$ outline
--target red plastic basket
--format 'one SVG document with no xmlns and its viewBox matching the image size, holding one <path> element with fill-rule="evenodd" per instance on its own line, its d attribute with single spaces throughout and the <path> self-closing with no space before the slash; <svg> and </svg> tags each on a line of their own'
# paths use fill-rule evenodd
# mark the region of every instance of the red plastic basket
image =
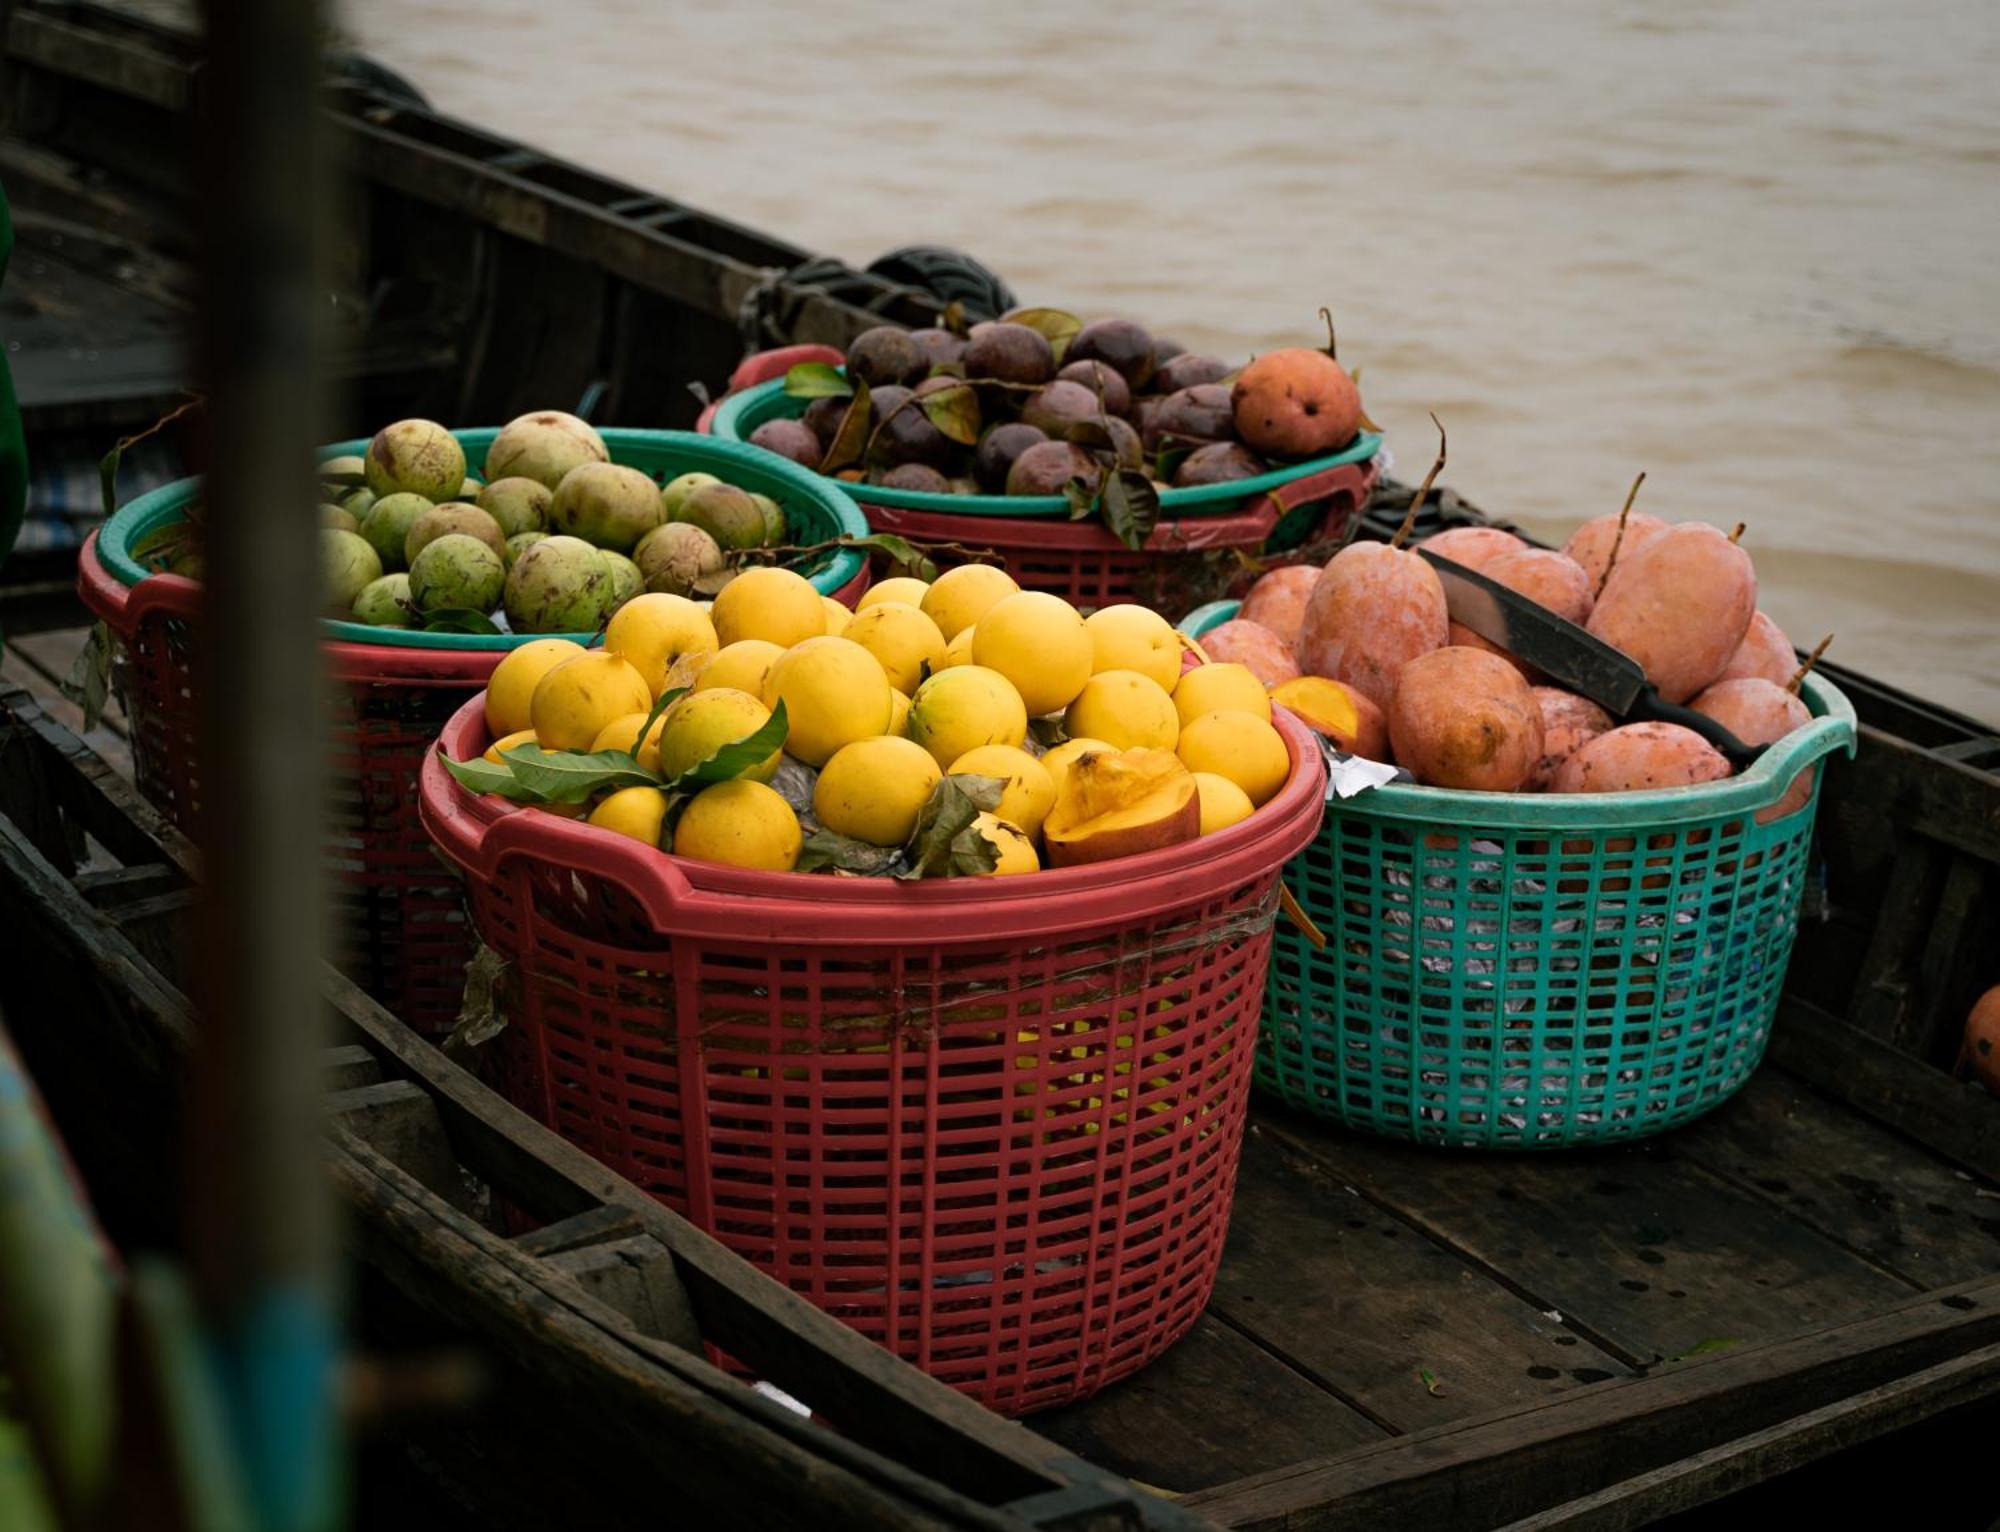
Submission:
<svg viewBox="0 0 2000 1532">
<path fill-rule="evenodd" d="M 1220 1260 L 1241 1140 L 1280 866 L 1312 837 L 1322 812 L 1323 767 L 1311 737 L 1281 714 L 1294 771 L 1279 795 L 1247 821 L 1196 842 L 1102 865 L 1009 878 L 925 884 L 753 872 L 681 860 L 589 825 L 467 793 L 432 755 L 421 772 L 421 816 L 445 854 L 464 870 L 476 928 L 511 966 L 497 1055 L 500 1085 L 512 1100 L 832 1314 L 988 1406 L 1018 1415 L 1080 1398 L 1147 1363 L 1187 1330 L 1206 1303 Z M 477 703 L 453 716 L 441 742 L 454 759 L 478 754 L 489 742 Z"/>
<path fill-rule="evenodd" d="M 333 678 L 328 761 L 334 781 L 329 844 L 340 967 L 399 1017 L 428 1036 L 447 1032 L 458 1014 L 471 942 L 457 879 L 439 860 L 416 814 L 416 770 L 441 727 L 468 698 L 480 694 L 501 652 L 402 648 L 329 641 L 324 645 Z M 161 573 L 127 588 L 102 564 L 93 531 L 79 556 L 79 591 L 85 603 L 120 639 L 119 682 L 129 721 L 139 790 L 185 833 L 198 838 L 205 807 L 198 770 L 195 644 L 201 586 L 183 577 Z"/>
<path fill-rule="evenodd" d="M 1023 588 L 1055 593 L 1084 611 L 1132 601 L 1173 613 L 1232 592 L 1244 570 L 1239 559 L 1213 557 L 1233 551 L 1255 558 L 1263 569 L 1304 561 L 1323 562 L 1345 544 L 1374 487 L 1379 459 L 1331 467 L 1260 495 L 1234 513 L 1160 521 L 1141 550 L 1128 549 L 1101 523 L 919 511 L 871 502 L 865 485 L 848 485 L 874 531 L 897 534 L 923 544 L 957 543 L 1003 564 Z M 1288 552 L 1260 553 L 1280 521 L 1296 509 L 1319 504 L 1321 514 L 1304 538 Z M 960 561 L 947 554 L 938 554 L 941 566 Z"/>
</svg>

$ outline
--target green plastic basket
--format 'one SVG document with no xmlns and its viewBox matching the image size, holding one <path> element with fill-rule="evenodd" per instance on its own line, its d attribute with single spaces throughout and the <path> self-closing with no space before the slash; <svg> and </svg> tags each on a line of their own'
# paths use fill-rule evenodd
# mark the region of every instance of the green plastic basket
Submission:
<svg viewBox="0 0 2000 1532">
<path fill-rule="evenodd" d="M 1854 744 L 1854 709 L 1831 683 L 1813 676 L 1803 690 L 1816 721 L 1777 743 L 1737 778 L 1679 789 L 1612 795 L 1486 794 L 1391 784 L 1330 802 L 1319 835 L 1285 867 L 1285 883 L 1327 941 L 1322 950 L 1289 921 L 1275 932 L 1255 1067 L 1256 1082 L 1291 1105 L 1355 1128 L 1430 1145 L 1473 1148 L 1559 1148 L 1633 1139 L 1675 1127 L 1718 1105 L 1745 1082 L 1764 1054 L 1798 920 L 1818 791 L 1817 761 Z M 1235 615 L 1237 602 L 1197 608 L 1180 625 L 1192 637 Z M 1806 805 L 1780 819 L 1767 816 L 1802 770 L 1813 774 Z"/>
<path fill-rule="evenodd" d="M 869 535 L 860 509 L 838 483 L 755 447 L 688 432 L 607 428 L 600 431 L 613 461 L 664 479 L 689 471 L 711 472 L 751 492 L 768 494 L 784 507 L 794 540 L 807 544 Z M 191 478 L 161 487 L 125 505 L 106 523 L 98 542 L 98 554 L 108 571 L 126 586 L 136 586 L 149 572 L 130 555 L 139 540 L 156 529 L 181 520 L 200 492 L 200 478 Z M 385 628 L 329 618 L 322 625 L 330 639 L 382 647 L 461 650 L 506 650 L 546 634 L 473 635 Z M 800 569 L 824 596 L 841 591 L 865 572 L 865 555 L 855 548 L 840 548 L 818 558 L 811 569 Z M 465 449 L 469 468 L 476 471 L 499 429 L 479 428 L 452 432 Z M 365 453 L 369 442 L 364 439 L 333 444 L 319 450 L 319 460 Z M 587 643 L 592 634 L 560 634 Z"/>
<path fill-rule="evenodd" d="M 1256 477 L 1224 483 L 1168 490 L 1160 496 L 1160 515 L 1169 519 L 1236 512 L 1248 498 L 1340 465 L 1369 461 L 1379 453 L 1382 437 L 1364 430 L 1341 452 L 1286 465 Z M 900 509 L 957 515 L 1070 519 L 1073 509 L 1063 496 L 960 495 L 919 492 L 874 485 L 854 486 L 863 500 Z M 786 394 L 782 378 L 731 394 L 719 407 L 709 427 L 718 439 L 745 442 L 756 428 L 772 420 L 801 417 L 809 401 Z M 1288 531 L 1304 524 L 1300 519 Z"/>
</svg>

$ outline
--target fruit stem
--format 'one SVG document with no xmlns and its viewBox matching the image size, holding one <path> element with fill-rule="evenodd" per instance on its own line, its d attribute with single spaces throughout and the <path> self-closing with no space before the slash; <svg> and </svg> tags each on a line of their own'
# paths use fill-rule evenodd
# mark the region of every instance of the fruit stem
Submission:
<svg viewBox="0 0 2000 1532">
<path fill-rule="evenodd" d="M 1787 692 L 1794 696 L 1798 695 L 1807 676 L 1814 668 L 1832 641 L 1834 635 L 1830 634 L 1822 639 L 1791 678 L 1786 687 Z"/>
<path fill-rule="evenodd" d="M 1739 522 L 1735 526 L 1728 539 L 1729 543 L 1736 544 L 1747 529 L 1747 523 Z"/>
<path fill-rule="evenodd" d="M 1440 442 L 1437 457 L 1413 497 L 1405 518 L 1390 543 L 1391 549 L 1400 549 L 1412 531 L 1418 514 L 1432 486 L 1446 464 L 1447 452 L 1447 441 L 1445 429 L 1434 412 L 1430 412 L 1430 417 L 1439 434 Z"/>
<path fill-rule="evenodd" d="M 905 399 L 878 421 L 868 437 L 862 451 L 861 460 L 864 464 L 873 460 L 874 449 L 881 433 L 892 419 L 916 401 L 917 397 L 913 390 Z"/>
<path fill-rule="evenodd" d="M 1637 495 L 1646 478 L 1646 471 L 1641 471 L 1634 480 L 1621 510 L 1612 547 L 1594 597 L 1601 597 L 1606 583 L 1618 557 L 1627 528 L 1629 517 Z"/>
<path fill-rule="evenodd" d="M 1325 351 L 1329 357 L 1337 361 L 1337 340 L 1333 318 L 1328 307 L 1322 306 L 1318 311 L 1326 325 L 1328 333 L 1328 345 Z"/>
</svg>

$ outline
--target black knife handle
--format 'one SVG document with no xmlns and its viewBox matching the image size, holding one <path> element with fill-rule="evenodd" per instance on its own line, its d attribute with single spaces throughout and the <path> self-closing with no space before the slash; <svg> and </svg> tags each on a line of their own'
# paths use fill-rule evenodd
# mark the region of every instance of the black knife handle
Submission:
<svg viewBox="0 0 2000 1532">
<path fill-rule="evenodd" d="M 1656 689 L 1648 686 L 1639 695 L 1629 712 L 1628 720 L 1649 720 L 1677 724 L 1692 730 L 1713 746 L 1738 769 L 1748 766 L 1768 749 L 1768 745 L 1749 746 L 1716 720 L 1683 705 L 1666 702 L 1658 696 Z"/>
</svg>

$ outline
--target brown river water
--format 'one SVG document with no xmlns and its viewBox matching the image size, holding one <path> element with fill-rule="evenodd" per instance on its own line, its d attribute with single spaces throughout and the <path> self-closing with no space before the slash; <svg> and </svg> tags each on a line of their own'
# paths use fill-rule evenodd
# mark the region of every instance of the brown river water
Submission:
<svg viewBox="0 0 2000 1532">
<path fill-rule="evenodd" d="M 342 22 L 364 48 L 411 78 L 440 109 L 858 265 L 901 243 L 942 242 L 980 256 L 1030 301 L 1139 318 L 1197 348 L 1232 356 L 1319 339 L 1318 305 L 1333 306 L 1342 350 L 1409 479 L 1431 458 L 1433 408 L 1451 431 L 1448 483 L 1547 536 L 1618 504 L 1635 470 L 1650 473 L 1640 505 L 1665 517 L 1747 522 L 1765 607 L 1802 646 L 1834 632 L 1833 657 L 2000 723 L 2000 7 L 1987 0 L 1536 0 L 1508 7 L 1411 0 L 1336 5 L 1011 3 L 941 8 L 877 3 L 665 5 L 642 0 L 349 0 Z"/>
</svg>

